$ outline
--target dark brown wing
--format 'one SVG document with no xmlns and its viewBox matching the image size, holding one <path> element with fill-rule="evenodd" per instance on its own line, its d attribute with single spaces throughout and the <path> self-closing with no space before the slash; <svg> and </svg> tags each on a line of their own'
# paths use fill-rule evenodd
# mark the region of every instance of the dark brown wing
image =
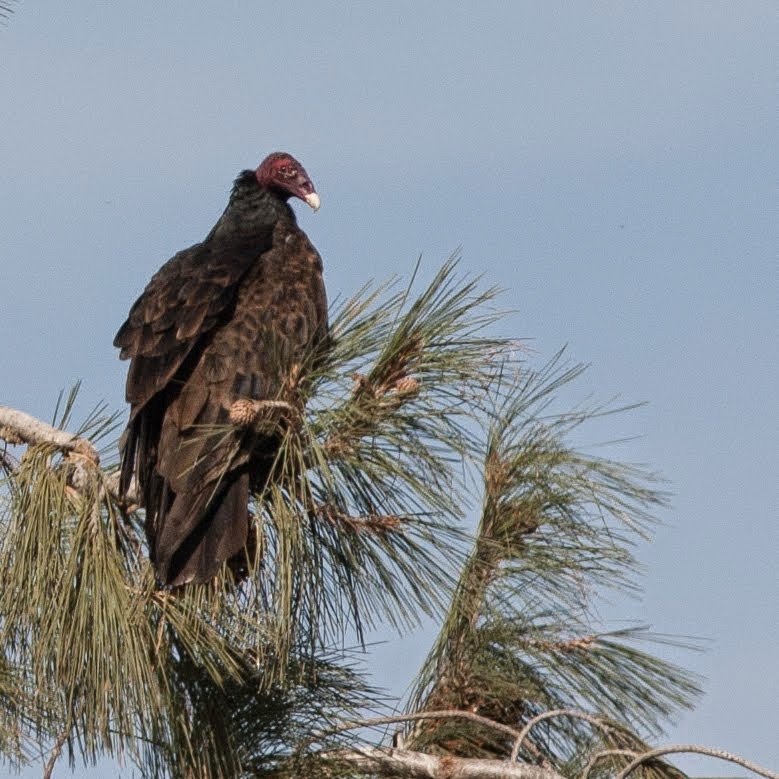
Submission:
<svg viewBox="0 0 779 779">
<path fill-rule="evenodd" d="M 120 492 L 126 493 L 135 472 L 145 502 L 152 496 L 148 492 L 159 487 L 154 472 L 163 413 L 215 327 L 232 314 L 240 281 L 258 257 L 272 246 L 272 228 L 266 228 L 246 237 L 239 236 L 228 240 L 207 240 L 175 255 L 152 278 L 143 293 L 133 305 L 127 319 L 116 335 L 114 345 L 120 348 L 121 359 L 131 358 L 126 385 L 126 397 L 131 406 L 130 419 L 121 444 L 122 454 Z"/>
<path fill-rule="evenodd" d="M 201 335 L 198 348 L 179 359 L 178 368 L 165 367 L 166 377 L 147 380 L 143 387 L 159 387 L 151 398 L 145 388 L 143 402 L 149 404 L 136 423 L 141 437 L 145 417 L 157 424 L 159 439 L 153 452 L 154 473 L 145 468 L 147 525 L 157 576 L 168 584 L 207 581 L 217 573 L 221 563 L 242 553 L 248 534 L 248 504 L 250 483 L 263 485 L 279 443 L 273 431 L 262 433 L 232 426 L 228 417 L 233 402 L 244 397 L 258 400 L 278 398 L 294 368 L 323 339 L 327 331 L 326 301 L 320 256 L 294 222 L 282 220 L 275 227 L 270 248 L 256 255 L 237 286 L 228 317 L 206 312 L 202 321 L 217 316 L 206 338 Z M 188 337 L 180 325 L 172 324 L 183 339 Z M 139 474 L 145 470 L 139 460 Z"/>
<path fill-rule="evenodd" d="M 143 293 L 131 308 L 128 318 L 120 328 L 114 340 L 114 345 L 121 349 L 120 359 L 132 358 L 126 385 L 126 396 L 134 414 L 168 383 L 195 346 L 230 310 L 235 301 L 238 284 L 256 258 L 271 246 L 272 235 L 268 230 L 265 235 L 254 236 L 250 239 L 227 242 L 206 241 L 178 253 L 153 276 Z"/>
</svg>

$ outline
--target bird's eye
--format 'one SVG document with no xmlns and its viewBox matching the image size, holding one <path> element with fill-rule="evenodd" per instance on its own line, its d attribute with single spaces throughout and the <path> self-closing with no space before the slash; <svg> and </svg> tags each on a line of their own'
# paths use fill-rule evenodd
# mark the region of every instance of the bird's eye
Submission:
<svg viewBox="0 0 779 779">
<path fill-rule="evenodd" d="M 297 171 L 295 167 L 290 165 L 284 164 L 279 169 L 279 173 L 282 178 L 288 179 L 293 178 L 297 175 Z"/>
</svg>

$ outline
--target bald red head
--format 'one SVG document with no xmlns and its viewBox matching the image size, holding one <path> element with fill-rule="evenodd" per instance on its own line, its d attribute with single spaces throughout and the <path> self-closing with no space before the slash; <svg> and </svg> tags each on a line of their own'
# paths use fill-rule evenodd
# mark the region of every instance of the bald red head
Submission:
<svg viewBox="0 0 779 779">
<path fill-rule="evenodd" d="M 259 184 L 265 188 L 275 190 L 287 198 L 292 196 L 300 198 L 316 211 L 320 205 L 320 200 L 310 179 L 302 165 L 290 154 L 283 152 L 274 152 L 264 159 L 256 171 L 256 177 Z"/>
</svg>

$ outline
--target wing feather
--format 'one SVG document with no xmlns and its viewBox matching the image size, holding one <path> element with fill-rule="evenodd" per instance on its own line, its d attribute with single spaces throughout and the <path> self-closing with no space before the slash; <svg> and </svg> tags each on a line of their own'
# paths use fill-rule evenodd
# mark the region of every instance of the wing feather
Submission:
<svg viewBox="0 0 779 779">
<path fill-rule="evenodd" d="M 229 312 L 235 301 L 238 284 L 257 257 L 271 245 L 255 242 L 249 243 L 211 245 L 207 243 L 195 245 L 177 254 L 154 275 L 116 335 L 114 345 L 120 348 L 120 358 L 132 360 L 128 375 L 126 394 L 134 415 L 170 382 L 194 348 Z"/>
</svg>

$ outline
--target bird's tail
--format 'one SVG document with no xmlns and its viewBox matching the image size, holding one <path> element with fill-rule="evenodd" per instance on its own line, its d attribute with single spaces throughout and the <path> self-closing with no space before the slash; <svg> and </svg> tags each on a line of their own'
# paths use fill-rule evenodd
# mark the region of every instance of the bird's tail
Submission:
<svg viewBox="0 0 779 779">
<path fill-rule="evenodd" d="M 249 473 L 245 468 L 226 473 L 216 488 L 211 483 L 193 491 L 184 491 L 176 495 L 158 525 L 159 531 L 154 541 L 153 560 L 158 581 L 164 585 L 175 586 L 191 583 L 203 583 L 212 580 L 226 561 L 232 568 L 245 557 L 249 530 Z"/>
</svg>

